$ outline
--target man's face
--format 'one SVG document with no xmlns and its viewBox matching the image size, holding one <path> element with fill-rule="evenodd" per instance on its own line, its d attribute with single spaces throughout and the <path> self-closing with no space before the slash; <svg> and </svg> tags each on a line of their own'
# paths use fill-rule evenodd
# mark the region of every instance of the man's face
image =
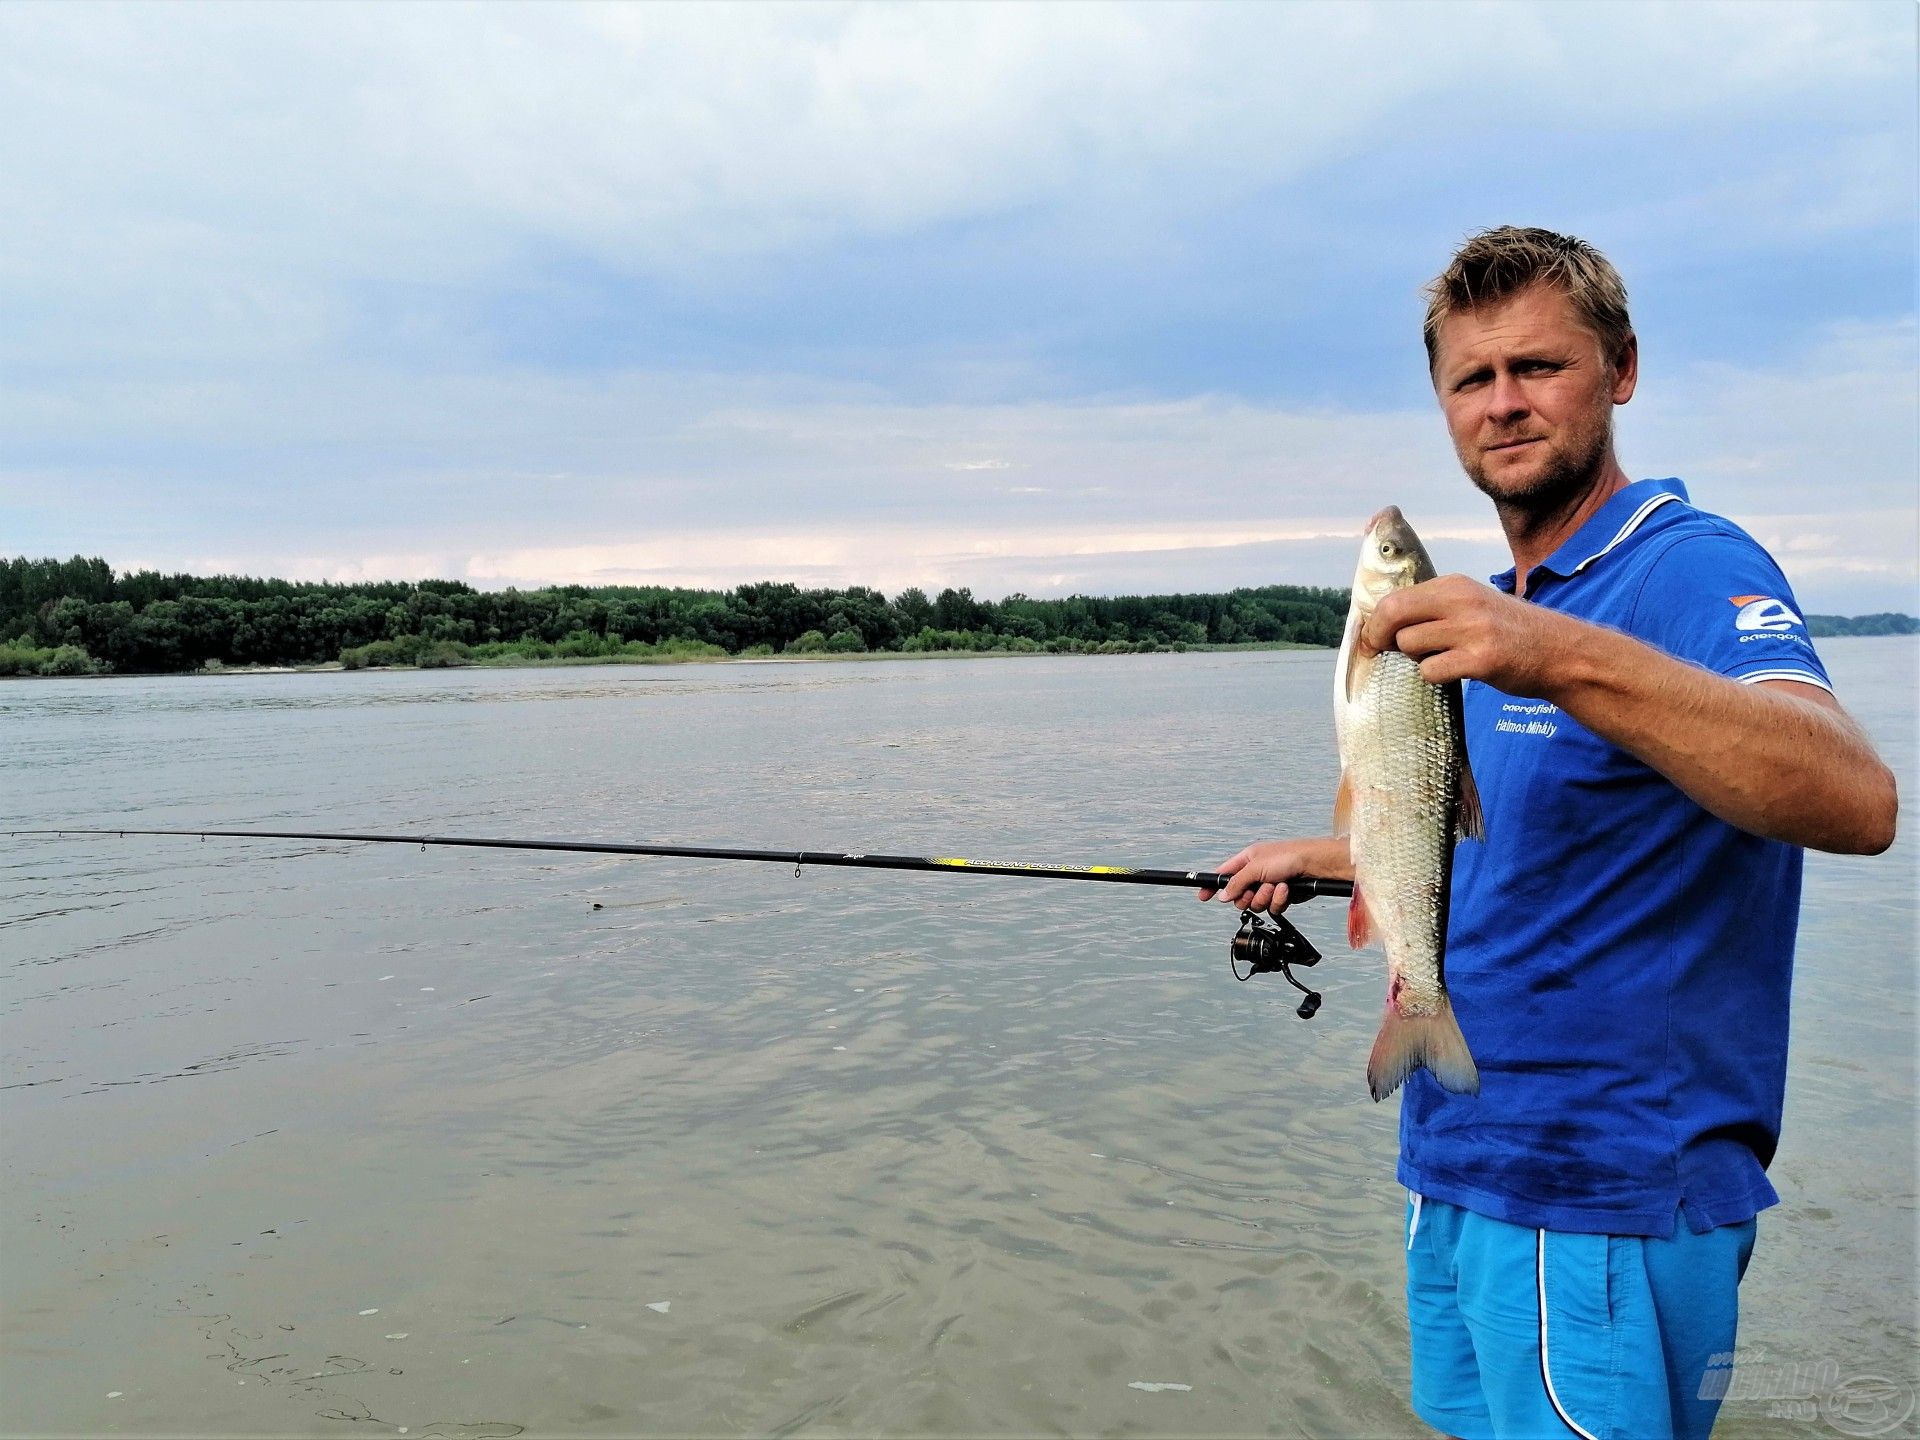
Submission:
<svg viewBox="0 0 1920 1440">
<path fill-rule="evenodd" d="M 1617 369 L 1609 366 L 1596 337 L 1581 324 L 1570 302 L 1557 287 L 1536 284 L 1504 300 L 1446 317 L 1439 326 L 1433 379 L 1459 460 L 1472 482 L 1500 506 L 1547 513 L 1579 498 L 1611 455 L 1612 409 L 1631 398 L 1637 376 L 1637 351 L 1631 341 Z"/>
</svg>

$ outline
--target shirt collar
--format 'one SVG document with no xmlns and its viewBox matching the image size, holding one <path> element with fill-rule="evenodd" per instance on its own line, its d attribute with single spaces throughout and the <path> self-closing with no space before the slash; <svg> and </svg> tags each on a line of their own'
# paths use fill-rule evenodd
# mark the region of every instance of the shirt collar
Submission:
<svg viewBox="0 0 1920 1440">
<path fill-rule="evenodd" d="M 1534 568 L 1533 576 L 1545 571 L 1562 580 L 1578 574 L 1615 549 L 1629 542 L 1650 515 L 1664 504 L 1689 501 L 1684 483 L 1676 478 L 1642 480 L 1629 484 L 1614 495 L 1549 557 Z M 1510 593 L 1516 588 L 1516 569 L 1510 568 L 1490 578 L 1493 584 Z"/>
</svg>

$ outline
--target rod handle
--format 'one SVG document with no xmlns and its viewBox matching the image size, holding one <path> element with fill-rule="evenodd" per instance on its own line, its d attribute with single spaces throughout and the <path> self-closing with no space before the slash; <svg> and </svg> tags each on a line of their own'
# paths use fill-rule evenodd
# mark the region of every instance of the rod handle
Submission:
<svg viewBox="0 0 1920 1440">
<path fill-rule="evenodd" d="M 1350 898 L 1353 891 L 1352 881 L 1327 878 L 1302 876 L 1287 882 L 1290 902 L 1318 898 Z"/>
</svg>

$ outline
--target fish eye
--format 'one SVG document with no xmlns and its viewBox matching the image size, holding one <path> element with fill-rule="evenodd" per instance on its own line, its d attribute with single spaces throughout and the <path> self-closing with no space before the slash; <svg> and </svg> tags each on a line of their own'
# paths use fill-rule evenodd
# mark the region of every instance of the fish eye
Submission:
<svg viewBox="0 0 1920 1440">
<path fill-rule="evenodd" d="M 1390 556 L 1394 553 L 1394 548 L 1391 542 L 1384 541 L 1379 544 L 1379 552 L 1384 556 Z"/>
</svg>

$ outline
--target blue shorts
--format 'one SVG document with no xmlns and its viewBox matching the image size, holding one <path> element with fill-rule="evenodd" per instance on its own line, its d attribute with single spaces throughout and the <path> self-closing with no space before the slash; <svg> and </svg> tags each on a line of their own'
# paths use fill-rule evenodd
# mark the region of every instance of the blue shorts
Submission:
<svg viewBox="0 0 1920 1440">
<path fill-rule="evenodd" d="M 1411 1346 L 1413 1408 L 1428 1425 L 1468 1440 L 1706 1440 L 1723 1396 L 1727 1353 L 1735 1348 L 1737 1288 L 1751 1255 L 1756 1227 L 1752 1220 L 1695 1235 L 1678 1216 L 1673 1236 L 1660 1238 L 1541 1231 L 1495 1220 L 1444 1202 L 1411 1196 L 1407 1213 L 1407 1290 Z"/>
</svg>

